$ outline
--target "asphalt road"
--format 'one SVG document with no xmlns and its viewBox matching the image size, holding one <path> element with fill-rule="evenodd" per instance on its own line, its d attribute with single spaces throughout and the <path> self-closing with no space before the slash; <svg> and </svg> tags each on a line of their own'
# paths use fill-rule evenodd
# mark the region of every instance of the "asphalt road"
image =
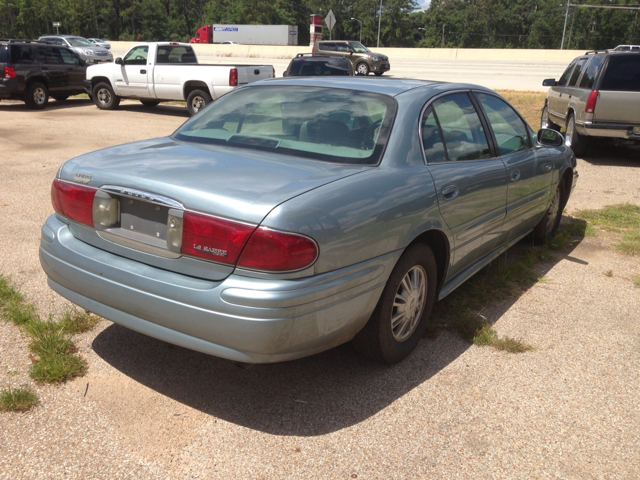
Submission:
<svg viewBox="0 0 640 480">
<path fill-rule="evenodd" d="M 293 478 L 478 478 L 594 478 L 625 479 L 640 478 L 640 291 L 631 280 L 640 273 L 640 259 L 616 253 L 614 234 L 582 238 L 537 270 L 545 279 L 505 302 L 482 309 L 499 333 L 533 344 L 534 351 L 517 355 L 470 345 L 450 333 L 422 340 L 414 354 L 400 364 L 389 368 L 363 360 L 347 345 L 298 361 L 240 369 L 230 362 L 169 345 L 102 320 L 95 329 L 76 338 L 78 349 L 89 365 L 88 375 L 59 386 L 34 385 L 27 375 L 30 363 L 26 338 L 16 327 L 0 322 L 0 386 L 32 385 L 40 396 L 40 405 L 25 414 L 0 414 L 0 479 Z M 71 307 L 49 289 L 38 261 L 39 229 L 52 210 L 49 197 L 50 185 L 60 164 L 71 157 L 120 143 L 169 134 L 188 118 L 182 106 L 163 105 L 149 110 L 137 102 L 124 102 L 118 111 L 102 112 L 85 99 L 53 103 L 44 111 L 29 111 L 19 102 L 0 102 L 0 273 L 8 275 L 45 318 Z M 579 163 L 580 181 L 568 208 L 598 207 L 624 199 L 640 204 L 640 164 L 636 150 L 604 147 Z"/>
</svg>

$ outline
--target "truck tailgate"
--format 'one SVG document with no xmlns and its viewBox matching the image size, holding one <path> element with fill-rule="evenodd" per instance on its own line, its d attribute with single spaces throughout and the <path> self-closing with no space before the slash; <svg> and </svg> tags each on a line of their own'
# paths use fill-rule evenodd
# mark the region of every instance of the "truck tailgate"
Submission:
<svg viewBox="0 0 640 480">
<path fill-rule="evenodd" d="M 274 77 L 274 68 L 270 65 L 264 65 L 260 66 L 237 66 L 238 76 L 238 85 L 245 85 L 253 82 L 270 78 Z"/>
<path fill-rule="evenodd" d="M 593 118 L 593 122 L 602 122 L 623 123 L 640 124 L 640 92 L 624 91 L 603 91 L 599 91 Z"/>
</svg>

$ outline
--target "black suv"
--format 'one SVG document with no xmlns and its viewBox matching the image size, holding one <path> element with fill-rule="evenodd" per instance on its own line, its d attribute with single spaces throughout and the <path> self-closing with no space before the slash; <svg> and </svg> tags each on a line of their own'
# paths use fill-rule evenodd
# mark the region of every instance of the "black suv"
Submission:
<svg viewBox="0 0 640 480">
<path fill-rule="evenodd" d="M 84 87 L 83 83 L 86 73 L 86 63 L 68 48 L 44 44 L 36 42 L 15 40 L 0 40 L 0 71 L 4 72 L 0 88 L 0 99 L 23 100 L 29 108 L 36 109 L 45 108 L 50 96 L 59 101 L 63 101 L 71 95 L 84 93 Z"/>
<path fill-rule="evenodd" d="M 284 76 L 354 76 L 354 69 L 350 61 L 343 57 L 299 53 L 292 60 L 283 75 Z"/>
</svg>

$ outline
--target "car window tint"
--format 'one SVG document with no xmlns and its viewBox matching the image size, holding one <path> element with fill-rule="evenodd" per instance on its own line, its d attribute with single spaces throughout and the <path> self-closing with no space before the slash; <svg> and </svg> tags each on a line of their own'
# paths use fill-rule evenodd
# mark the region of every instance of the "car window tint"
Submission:
<svg viewBox="0 0 640 480">
<path fill-rule="evenodd" d="M 484 94 L 476 94 L 487 116 L 492 129 L 496 138 L 500 155 L 504 155 L 515 152 L 531 148 L 530 142 L 525 123 L 511 107 L 505 102 L 495 96 Z"/>
<path fill-rule="evenodd" d="M 336 50 L 335 45 L 336 44 L 330 43 L 320 44 L 320 50 L 330 51 L 334 51 Z"/>
<path fill-rule="evenodd" d="M 7 45 L 0 45 L 0 63 L 8 63 L 8 49 Z"/>
<path fill-rule="evenodd" d="M 604 57 L 600 56 L 595 56 L 587 66 L 586 70 L 581 79 L 579 87 L 581 88 L 592 89 L 594 84 L 595 78 L 599 70 L 599 68 L 602 63 Z"/>
<path fill-rule="evenodd" d="M 161 64 L 173 64 L 196 63 L 196 57 L 192 48 L 183 46 L 158 46 L 157 58 L 156 63 Z"/>
<path fill-rule="evenodd" d="M 609 58 L 608 64 L 604 73 L 604 77 L 599 90 L 612 91 L 625 91 L 640 92 L 640 55 L 631 53 L 630 54 L 612 55 Z"/>
<path fill-rule="evenodd" d="M 422 126 L 422 140 L 425 153 L 428 163 L 439 163 L 447 160 L 441 132 L 434 113 L 432 107 L 429 107 L 424 113 L 421 128 Z"/>
<path fill-rule="evenodd" d="M 566 86 L 567 84 L 574 67 L 578 60 L 578 57 L 571 62 L 558 81 L 558 85 L 561 86 Z"/>
<path fill-rule="evenodd" d="M 11 49 L 11 63 L 16 64 L 34 64 L 36 60 L 34 54 L 33 50 L 30 46 L 26 46 L 14 45 Z"/>
<path fill-rule="evenodd" d="M 432 104 L 441 127 L 444 138 L 447 154 L 450 161 L 472 160 L 487 158 L 491 156 L 486 136 L 477 113 L 467 94 L 462 93 L 447 96 L 437 100 Z"/>
<path fill-rule="evenodd" d="M 585 64 L 587 60 L 588 59 L 580 59 L 573 72 L 570 80 L 568 86 L 576 86 L 578 80 L 582 71 L 582 69 Z"/>
<path fill-rule="evenodd" d="M 60 38 L 56 38 L 55 37 L 54 42 L 55 45 L 66 46 L 68 45 L 66 41 L 64 39 Z"/>
<path fill-rule="evenodd" d="M 322 76 L 326 75 L 333 76 L 349 76 L 349 71 L 348 66 L 331 60 L 293 60 L 289 70 L 289 76 Z"/>
<path fill-rule="evenodd" d="M 380 159 L 390 133 L 398 104 L 392 96 L 339 88 L 264 85 L 240 89 L 225 95 L 215 102 L 215 108 L 209 108 L 186 122 L 174 135 L 178 140 L 270 151 L 275 153 L 331 162 L 350 164 L 376 164 Z"/>
<path fill-rule="evenodd" d="M 66 49 L 63 49 L 59 48 L 55 50 L 57 50 L 61 58 L 63 63 L 69 65 L 80 65 L 80 59 L 74 54 L 70 51 Z"/>
<path fill-rule="evenodd" d="M 346 44 L 337 44 L 337 46 L 336 50 L 340 52 L 351 52 L 351 51 L 350 47 Z"/>
<path fill-rule="evenodd" d="M 148 52 L 148 46 L 139 46 L 134 48 L 124 57 L 124 65 L 146 65 Z"/>
<path fill-rule="evenodd" d="M 61 64 L 62 60 L 59 54 L 59 49 L 54 47 L 39 47 L 38 50 L 39 62 L 46 64 Z"/>
</svg>

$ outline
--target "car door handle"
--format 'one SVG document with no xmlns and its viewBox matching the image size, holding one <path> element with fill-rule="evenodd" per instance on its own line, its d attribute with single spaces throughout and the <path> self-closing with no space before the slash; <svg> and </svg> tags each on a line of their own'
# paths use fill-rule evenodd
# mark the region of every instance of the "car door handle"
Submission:
<svg viewBox="0 0 640 480">
<path fill-rule="evenodd" d="M 141 69 L 140 72 L 141 74 L 145 74 L 147 73 L 146 69 Z"/>
<path fill-rule="evenodd" d="M 512 169 L 510 173 L 510 177 L 511 181 L 515 181 L 514 182 L 519 180 L 521 176 L 520 171 L 517 169 Z"/>
<path fill-rule="evenodd" d="M 459 190 L 457 186 L 453 185 L 449 185 L 445 187 L 444 187 L 442 191 L 442 195 L 445 200 L 452 200 L 456 198 L 459 194 Z"/>
</svg>

